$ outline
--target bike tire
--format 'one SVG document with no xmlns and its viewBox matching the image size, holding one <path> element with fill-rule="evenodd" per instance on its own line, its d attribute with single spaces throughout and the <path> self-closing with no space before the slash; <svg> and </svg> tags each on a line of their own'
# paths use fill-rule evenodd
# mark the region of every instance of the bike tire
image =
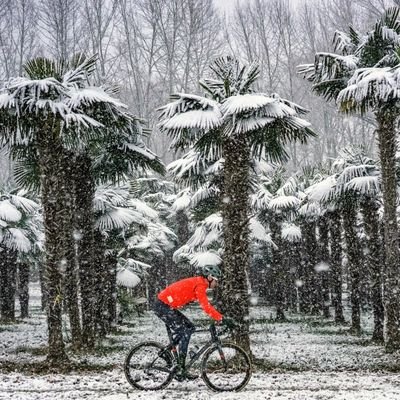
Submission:
<svg viewBox="0 0 400 400">
<path fill-rule="evenodd" d="M 130 384 L 137 389 L 142 390 L 149 390 L 151 391 L 163 389 L 169 385 L 173 378 L 172 368 L 173 364 L 173 357 L 170 351 L 165 349 L 165 346 L 157 342 L 148 341 L 140 343 L 131 349 L 126 358 L 124 364 L 124 372 L 127 379 Z"/>
<path fill-rule="evenodd" d="M 233 343 L 226 343 L 217 344 L 209 348 L 205 353 L 202 360 L 201 368 L 202 378 L 208 387 L 214 391 L 218 392 L 231 391 L 240 391 L 245 387 L 251 378 L 252 370 L 252 364 L 249 355 L 239 346 Z"/>
</svg>

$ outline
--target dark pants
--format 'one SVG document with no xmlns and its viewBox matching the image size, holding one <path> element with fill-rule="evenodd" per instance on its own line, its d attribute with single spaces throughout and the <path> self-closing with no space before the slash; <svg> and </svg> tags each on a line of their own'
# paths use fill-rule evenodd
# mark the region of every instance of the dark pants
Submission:
<svg viewBox="0 0 400 400">
<path fill-rule="evenodd" d="M 179 311 L 170 307 L 158 299 L 157 299 L 154 304 L 153 310 L 158 317 L 170 328 L 173 333 L 177 335 L 177 340 L 179 337 L 179 351 L 182 356 L 186 357 L 187 352 L 190 339 L 191 335 L 195 331 L 195 327 L 193 323 L 183 314 Z"/>
</svg>

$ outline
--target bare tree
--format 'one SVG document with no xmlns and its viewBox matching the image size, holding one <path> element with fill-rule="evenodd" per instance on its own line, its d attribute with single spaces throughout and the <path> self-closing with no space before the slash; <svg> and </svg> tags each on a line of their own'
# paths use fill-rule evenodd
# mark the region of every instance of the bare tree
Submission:
<svg viewBox="0 0 400 400">
<path fill-rule="evenodd" d="M 39 0 L 39 17 L 43 46 L 42 52 L 55 58 L 65 60 L 69 59 L 81 49 L 80 45 L 84 39 L 81 34 L 82 27 L 81 26 L 82 19 L 80 18 L 81 12 L 80 0 Z"/>
<path fill-rule="evenodd" d="M 97 83 L 101 84 L 102 82 L 109 81 L 112 76 L 115 72 L 115 54 L 113 54 L 113 42 L 116 22 L 115 15 L 117 10 L 118 2 L 115 0 L 110 1 L 106 0 L 85 0 L 82 2 L 83 20 L 83 29 L 88 40 L 84 47 L 84 51 L 91 54 L 96 54 L 98 58 L 98 67 L 96 75 Z"/>
</svg>

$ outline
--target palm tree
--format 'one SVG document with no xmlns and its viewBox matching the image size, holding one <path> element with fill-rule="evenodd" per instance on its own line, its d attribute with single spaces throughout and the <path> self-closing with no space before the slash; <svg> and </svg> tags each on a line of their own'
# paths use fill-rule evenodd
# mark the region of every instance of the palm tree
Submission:
<svg viewBox="0 0 400 400">
<path fill-rule="evenodd" d="M 70 215 L 66 206 L 70 201 L 66 186 L 67 176 L 72 167 L 66 167 L 66 149 L 74 150 L 85 149 L 91 139 L 104 138 L 110 142 L 110 135 L 114 132 L 131 140 L 125 140 L 126 146 L 134 149 L 135 154 L 140 152 L 139 161 L 143 156 L 144 149 L 132 142 L 138 120 L 124 110 L 125 106 L 110 95 L 108 89 L 89 87 L 88 79 L 94 70 L 96 59 L 79 56 L 70 62 L 36 59 L 26 63 L 25 70 L 28 77 L 12 79 L 5 84 L 1 92 L 0 115 L 0 123 L 2 127 L 2 142 L 10 148 L 24 144 L 33 148 L 30 160 L 36 159 L 40 178 L 41 193 L 46 241 L 46 262 L 45 273 L 47 296 L 47 311 L 49 330 L 49 362 L 59 363 L 67 359 L 65 354 L 61 323 L 63 270 L 72 262 L 70 249 L 66 255 L 66 243 L 71 241 L 72 230 L 60 232 L 60 227 L 71 226 Z M 85 283 L 91 284 L 92 271 L 87 270 L 92 266 L 86 259 L 81 262 L 83 287 L 89 287 Z M 92 308 L 88 307 L 88 324 L 84 324 L 88 344 L 92 344 L 93 328 Z M 89 294 L 86 298 L 93 304 L 94 299 Z M 90 239 L 91 231 L 87 239 L 89 243 L 94 244 Z M 82 158 L 87 160 L 85 150 Z M 91 218 L 89 226 L 93 226 Z M 156 157 L 151 160 L 157 162 Z"/>
<path fill-rule="evenodd" d="M 306 218 L 310 213 L 312 217 L 317 215 L 317 219 L 321 219 L 321 216 L 326 217 L 328 221 L 328 231 L 330 252 L 324 256 L 329 258 L 330 269 L 329 274 L 332 290 L 332 299 L 334 310 L 335 322 L 340 324 L 345 322 L 343 313 L 342 294 L 342 256 L 343 252 L 342 239 L 342 222 L 340 205 L 336 202 L 332 201 L 335 197 L 336 177 L 334 174 L 326 177 L 320 176 L 317 181 L 309 185 L 305 190 L 306 196 L 306 206 L 303 213 Z M 310 251 L 316 251 L 310 245 Z M 327 289 L 323 287 L 323 293 Z M 319 261 L 323 261 L 321 257 Z"/>
<path fill-rule="evenodd" d="M 378 214 L 380 207 L 381 194 L 380 171 L 375 161 L 365 155 L 363 149 L 357 149 L 347 148 L 340 152 L 340 157 L 333 163 L 333 168 L 339 164 L 341 170 L 337 179 L 337 184 L 344 194 L 351 195 L 353 201 L 361 211 L 363 218 L 363 226 L 366 234 L 368 249 L 366 257 L 369 284 L 371 288 L 371 295 L 374 313 L 374 330 L 372 340 L 378 342 L 383 342 L 384 338 L 383 326 L 384 318 L 382 292 L 382 257 L 381 252 L 382 240 L 380 236 L 380 224 Z"/>
<path fill-rule="evenodd" d="M 308 123 L 298 116 L 307 112 L 302 107 L 274 95 L 270 96 L 262 93 L 253 93 L 251 86 L 259 75 L 258 63 L 253 63 L 248 67 L 241 67 L 238 61 L 230 57 L 218 59 L 210 66 L 217 79 L 205 79 L 199 82 L 212 98 L 186 94 L 173 95 L 173 101 L 160 109 L 160 129 L 174 138 L 172 145 L 180 149 L 193 144 L 197 150 L 205 154 L 216 154 L 224 159 L 223 192 L 223 203 L 222 212 L 224 227 L 224 272 L 223 299 L 228 313 L 238 321 L 240 327 L 235 335 L 235 340 L 246 349 L 250 350 L 249 333 L 247 287 L 246 274 L 249 262 L 249 168 L 252 157 L 260 159 L 265 156 L 275 161 L 286 158 L 285 144 L 290 141 L 300 140 L 304 142 L 308 136 L 313 135 Z"/>
<path fill-rule="evenodd" d="M 398 227 L 396 215 L 396 173 L 395 164 L 398 96 L 397 85 L 399 64 L 398 51 L 398 36 L 400 32 L 399 7 L 394 7 L 386 10 L 370 32 L 363 37 L 350 27 L 349 34 L 337 33 L 334 38 L 335 48 L 343 54 L 317 53 L 314 64 L 301 66 L 300 71 L 314 84 L 313 89 L 327 99 L 335 99 L 339 103 L 341 110 L 347 113 L 357 113 L 362 115 L 369 111 L 373 112 L 377 125 L 377 136 L 382 176 L 382 185 L 384 212 L 385 250 L 385 267 L 384 271 L 385 285 L 386 351 L 393 351 L 400 348 L 400 298 L 398 292 L 400 273 L 400 254 L 398 246 Z"/>
</svg>

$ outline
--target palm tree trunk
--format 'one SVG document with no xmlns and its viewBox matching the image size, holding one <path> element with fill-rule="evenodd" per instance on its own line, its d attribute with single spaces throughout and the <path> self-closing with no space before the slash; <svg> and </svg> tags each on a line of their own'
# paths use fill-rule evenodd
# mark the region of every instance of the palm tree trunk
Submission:
<svg viewBox="0 0 400 400">
<path fill-rule="evenodd" d="M 1 305 L 0 310 L 1 320 L 4 322 L 11 322 L 15 321 L 15 302 L 16 288 L 17 266 L 17 255 L 16 251 L 8 248 L 3 248 L 1 253 L 0 264 L 0 271 L 1 299 L 0 303 Z"/>
<path fill-rule="evenodd" d="M 63 296 L 62 289 L 63 274 L 62 272 L 64 267 L 61 263 L 64 253 L 64 244 L 60 237 L 60 228 L 64 223 L 63 219 L 64 215 L 65 202 L 64 193 L 65 185 L 61 178 L 63 175 L 62 169 L 63 165 L 60 159 L 63 151 L 62 145 L 60 141 L 54 133 L 54 127 L 50 125 L 49 129 L 43 129 L 38 136 L 38 143 L 43 211 L 43 219 L 45 234 L 45 247 L 46 257 L 43 275 L 44 285 L 46 292 L 46 308 L 49 336 L 48 340 L 49 344 L 47 361 L 51 364 L 57 364 L 64 363 L 67 359 L 62 332 L 62 300 Z M 58 134 L 59 128 L 56 131 Z"/>
<path fill-rule="evenodd" d="M 222 206 L 224 241 L 225 245 L 224 256 L 224 278 L 222 288 L 222 297 L 224 305 L 224 310 L 238 322 L 240 327 L 235 333 L 234 338 L 237 344 L 250 352 L 248 290 L 246 274 L 249 268 L 249 172 L 250 150 L 244 134 L 233 139 L 226 139 L 224 143 L 224 180 Z"/>
<path fill-rule="evenodd" d="M 320 289 L 317 279 L 315 270 L 317 255 L 316 228 L 316 223 L 312 221 L 306 221 L 301 225 L 303 240 L 303 261 L 300 267 L 300 280 L 303 285 L 299 287 L 300 303 L 300 312 L 310 314 L 318 314 L 320 301 L 319 297 Z"/>
<path fill-rule="evenodd" d="M 94 251 L 94 226 L 93 203 L 95 188 L 91 172 L 91 159 L 85 154 L 76 155 L 75 164 L 75 168 L 73 176 L 75 184 L 76 225 L 76 228 L 80 235 L 77 254 L 79 269 L 81 300 L 82 330 L 82 345 L 91 350 L 95 344 L 96 300 L 97 300 L 95 288 L 96 283 L 95 278 Z"/>
<path fill-rule="evenodd" d="M 398 229 L 396 211 L 396 203 L 397 199 L 396 190 L 396 169 L 395 165 L 396 141 L 397 111 L 391 108 L 383 109 L 376 113 L 376 117 L 378 125 L 377 132 L 379 151 L 382 173 L 382 184 L 384 211 L 384 232 L 385 254 L 385 268 L 383 273 L 384 283 L 384 295 L 386 326 L 386 350 L 390 352 L 400 349 L 400 295 L 398 289 L 400 285 L 400 264 L 399 241 Z"/>
<path fill-rule="evenodd" d="M 321 263 L 321 267 L 326 265 L 330 265 L 330 260 L 328 246 L 328 239 L 329 233 L 328 222 L 326 216 L 321 216 L 318 221 L 319 241 L 319 249 L 318 262 Z M 330 302 L 329 283 L 329 277 L 330 273 L 329 270 L 325 270 L 323 267 L 319 273 L 322 293 L 321 294 L 321 300 L 322 302 L 321 307 L 323 314 L 325 318 L 330 318 L 329 306 Z"/>
<path fill-rule="evenodd" d="M 65 276 L 65 296 L 66 304 L 70 325 L 72 348 L 77 351 L 81 345 L 81 328 L 79 304 L 79 297 L 78 278 L 76 256 L 76 244 L 78 238 L 74 233 L 74 213 L 75 215 L 73 190 L 69 190 L 66 194 L 66 205 L 65 210 L 66 214 L 65 218 L 66 222 L 63 227 L 63 233 L 65 245 L 64 248 L 64 258 L 66 267 Z M 74 183 L 72 178 L 74 161 L 73 160 L 74 154 L 64 150 L 63 157 L 64 168 L 63 166 L 64 180 L 67 188 L 73 188 Z"/>
<path fill-rule="evenodd" d="M 360 265 L 361 254 L 359 242 L 357 237 L 356 226 L 356 216 L 355 199 L 352 197 L 348 197 L 345 201 L 343 216 L 343 222 L 348 260 L 348 267 L 350 278 L 351 294 L 350 292 L 352 320 L 351 331 L 355 334 L 361 334 L 361 313 L 360 290 L 360 283 L 361 263 Z"/>
<path fill-rule="evenodd" d="M 380 342 L 384 342 L 384 333 L 383 329 L 384 325 L 384 311 L 382 291 L 382 279 L 381 252 L 382 242 L 379 235 L 378 204 L 373 200 L 367 200 L 362 203 L 362 209 L 364 220 L 364 226 L 367 238 L 368 245 L 367 262 L 367 267 L 369 271 L 371 292 L 374 314 L 374 329 L 372 337 L 372 341 Z"/>
<path fill-rule="evenodd" d="M 276 321 L 285 321 L 286 319 L 284 312 L 285 304 L 285 281 L 288 279 L 285 275 L 283 259 L 283 242 L 281 236 L 281 225 L 276 220 L 274 216 L 271 216 L 269 223 L 271 234 L 271 240 L 276 244 L 277 248 L 271 248 L 272 258 L 272 263 L 271 268 L 273 276 L 273 281 L 272 283 L 276 309 Z"/>
<path fill-rule="evenodd" d="M 30 267 L 27 262 L 18 262 L 18 272 L 19 292 L 20 314 L 21 318 L 28 318 L 29 314 L 29 283 Z"/>
<path fill-rule="evenodd" d="M 116 324 L 117 320 L 117 258 L 116 254 L 109 254 L 105 257 L 103 257 L 103 263 L 108 273 L 108 276 L 106 288 L 107 295 L 106 299 L 107 303 L 106 305 L 107 315 L 107 331 L 110 332 L 112 328 Z"/>
<path fill-rule="evenodd" d="M 341 218 L 338 211 L 334 211 L 328 213 L 329 229 L 329 236 L 331 252 L 330 257 L 331 273 L 332 297 L 336 323 L 341 324 L 345 322 L 343 311 L 342 296 L 342 255 L 341 232 Z"/>
</svg>

